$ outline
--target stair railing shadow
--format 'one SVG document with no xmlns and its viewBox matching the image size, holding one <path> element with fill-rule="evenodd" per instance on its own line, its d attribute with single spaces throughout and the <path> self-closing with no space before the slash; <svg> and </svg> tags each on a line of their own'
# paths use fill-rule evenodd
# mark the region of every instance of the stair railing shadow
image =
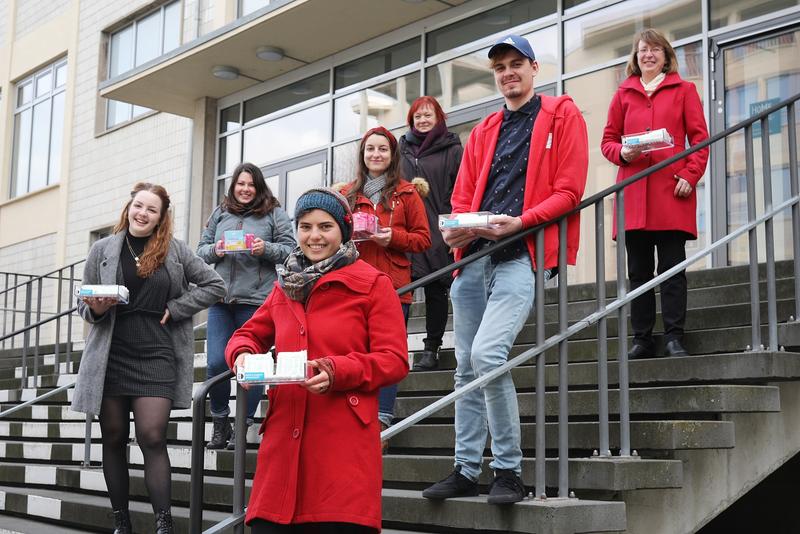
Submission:
<svg viewBox="0 0 800 534">
<path fill-rule="evenodd" d="M 762 349 L 759 288 L 757 228 L 763 224 L 765 229 L 768 347 L 770 351 L 778 351 L 777 307 L 773 218 L 779 213 L 791 208 L 794 259 L 800 257 L 800 188 L 798 178 L 796 103 L 800 98 L 797 94 L 727 129 L 584 200 L 574 209 L 558 217 L 517 233 L 399 289 L 397 294 L 405 294 L 445 276 L 532 233 L 535 243 L 535 265 L 544 265 L 544 232 L 550 225 L 558 225 L 559 239 L 558 266 L 558 333 L 545 339 L 544 290 L 544 269 L 535 270 L 537 293 L 535 299 L 536 345 L 497 368 L 409 416 L 381 433 L 381 439 L 389 439 L 453 403 L 459 398 L 531 360 L 536 359 L 536 423 L 545 421 L 545 351 L 558 346 L 558 498 L 575 498 L 568 488 L 568 339 L 586 328 L 597 324 L 599 441 L 598 457 L 612 458 L 609 438 L 607 318 L 616 312 L 618 320 L 618 352 L 620 445 L 618 458 L 637 459 L 631 448 L 628 362 L 626 341 L 628 307 L 631 301 L 714 251 L 747 233 L 751 314 L 751 351 Z M 660 170 L 744 129 L 748 222 L 707 246 L 682 262 L 633 291 L 626 291 L 624 193 L 626 187 Z M 595 218 L 596 282 L 597 308 L 595 312 L 569 326 L 567 315 L 568 274 L 566 242 L 568 217 L 593 206 Z M 787 130 L 789 159 L 790 199 L 773 206 L 770 158 L 770 135 L 761 135 L 764 201 L 762 216 L 757 216 L 753 138 L 754 124 L 759 123 L 762 132 L 769 132 L 769 115 L 785 110 L 788 118 Z M 212 384 L 234 376 L 228 371 L 206 381 L 195 393 L 194 404 L 190 516 L 190 532 L 201 532 L 203 471 L 202 466 L 205 398 Z M 231 517 L 206 530 L 204 534 L 218 533 L 231 527 L 238 533 L 244 532 L 244 509 L 243 499 L 244 489 L 245 403 L 237 403 L 236 424 L 236 454 L 242 458 L 234 467 L 234 505 Z M 616 299 L 606 303 L 604 200 L 612 195 L 615 199 L 617 244 Z M 536 424 L 535 449 L 535 499 L 547 501 L 545 474 L 545 424 Z M 794 261 L 795 318 L 800 318 L 800 262 Z M 239 385 L 236 398 L 244 394 Z"/>
</svg>

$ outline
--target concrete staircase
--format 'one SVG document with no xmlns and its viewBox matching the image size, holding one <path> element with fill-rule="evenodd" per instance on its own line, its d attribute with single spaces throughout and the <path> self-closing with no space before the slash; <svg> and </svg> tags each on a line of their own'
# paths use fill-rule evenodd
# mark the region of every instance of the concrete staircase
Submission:
<svg viewBox="0 0 800 534">
<path fill-rule="evenodd" d="M 452 471 L 453 441 L 452 406 L 394 438 L 384 461 L 384 532 L 488 532 L 571 533 L 597 532 L 666 533 L 695 532 L 800 450 L 800 354 L 790 351 L 799 348 L 800 326 L 793 323 L 781 325 L 780 334 L 787 351 L 744 351 L 750 343 L 748 274 L 746 268 L 736 267 L 689 273 L 690 288 L 686 343 L 694 357 L 633 361 L 630 366 L 631 441 L 636 457 L 602 459 L 593 455 L 598 446 L 596 340 L 593 328 L 582 333 L 569 343 L 570 426 L 570 487 L 578 498 L 531 499 L 505 508 L 486 505 L 485 496 L 434 503 L 421 498 L 420 490 Z M 100 463 L 99 424 L 92 424 L 91 468 L 82 468 L 84 425 L 83 415 L 68 410 L 72 389 L 0 421 L 0 532 L 110 532 L 112 521 Z M 191 423 L 189 410 L 174 411 L 168 432 L 173 474 L 174 513 L 179 532 L 188 532 L 188 511 Z M 396 410 L 398 419 L 405 417 L 452 390 L 454 359 L 449 332 L 439 371 L 412 373 L 401 385 Z M 0 411 L 75 379 L 70 374 L 55 378 L 53 356 L 40 356 L 41 384 L 36 390 L 20 378 L 19 356 L 8 350 L 0 358 Z M 206 476 L 204 515 L 206 527 L 223 519 L 230 509 L 233 454 L 229 451 L 203 451 Z M 523 422 L 523 479 L 530 485 L 534 482 L 535 367 L 526 365 L 514 371 Z M 547 365 L 547 494 L 557 494 L 557 368 Z M 136 532 L 152 532 L 152 512 L 146 498 L 140 450 L 134 444 L 130 447 L 132 512 Z M 778 268 L 778 316 L 783 322 L 793 313 L 792 263 L 779 263 Z M 569 320 L 576 321 L 596 309 L 593 285 L 570 287 Z M 410 350 L 421 350 L 424 333 L 423 306 L 415 303 L 409 325 Z M 557 316 L 554 290 L 546 291 L 547 334 L 555 333 Z M 514 355 L 530 347 L 535 339 L 535 325 L 529 321 L 514 346 Z M 198 332 L 195 382 L 205 379 L 204 332 Z M 257 436 L 253 429 L 248 437 L 247 470 L 251 477 L 255 466 Z M 617 409 L 615 361 L 609 367 L 611 418 Z M 617 323 L 609 320 L 609 357 L 615 359 Z M 611 422 L 611 445 L 618 448 L 618 423 Z M 485 492 L 490 479 L 488 466 L 480 481 Z M 556 363 L 556 353 L 546 355 L 549 363 Z M 41 347 L 41 354 L 52 354 L 52 347 Z M 608 284 L 608 294 L 613 297 L 614 284 Z"/>
</svg>

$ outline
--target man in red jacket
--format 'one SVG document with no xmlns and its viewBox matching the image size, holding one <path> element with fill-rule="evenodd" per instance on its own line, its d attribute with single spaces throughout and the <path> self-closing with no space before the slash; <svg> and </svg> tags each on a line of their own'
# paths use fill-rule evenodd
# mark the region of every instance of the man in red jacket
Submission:
<svg viewBox="0 0 800 534">
<path fill-rule="evenodd" d="M 534 80 L 539 68 L 529 42 L 518 35 L 508 35 L 494 44 L 488 52 L 496 83 L 505 100 L 504 109 L 489 116 L 472 130 L 465 150 L 451 200 L 454 213 L 491 211 L 491 228 L 445 230 L 444 239 L 455 251 L 456 260 L 524 229 L 558 217 L 578 205 L 584 191 L 588 162 L 587 125 L 569 96 L 555 97 L 535 95 Z M 455 386 L 456 390 L 505 363 L 514 340 L 522 328 L 533 304 L 535 258 L 533 237 L 527 237 L 466 266 L 455 279 L 452 288 L 456 360 Z M 423 491 L 424 498 L 435 499 L 478 495 L 477 483 L 488 431 L 494 459 L 489 466 L 496 472 L 487 501 L 495 505 L 521 501 L 526 494 L 521 478 L 521 435 L 517 396 L 510 372 L 492 382 L 461 397 L 455 404 L 455 470 L 446 478 Z M 545 232 L 545 280 L 558 266 L 558 225 L 551 225 Z M 576 214 L 568 219 L 567 263 L 574 264 L 578 246 L 579 222 Z"/>
</svg>

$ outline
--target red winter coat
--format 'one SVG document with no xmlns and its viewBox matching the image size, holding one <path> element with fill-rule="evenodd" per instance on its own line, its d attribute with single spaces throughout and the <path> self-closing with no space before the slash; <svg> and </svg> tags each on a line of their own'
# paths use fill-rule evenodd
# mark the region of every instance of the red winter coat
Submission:
<svg viewBox="0 0 800 534">
<path fill-rule="evenodd" d="M 669 73 L 649 98 L 645 92 L 638 76 L 630 76 L 620 85 L 611 102 L 600 148 L 607 159 L 620 167 L 617 176 L 619 182 L 686 149 L 686 137 L 693 146 L 709 137 L 701 102 L 694 84 L 681 79 L 677 73 Z M 710 150 L 706 148 L 625 188 L 625 230 L 679 230 L 691 235 L 694 240 L 697 236 L 696 219 L 696 186 L 705 170 Z M 620 159 L 621 136 L 665 128 L 674 139 L 675 147 L 646 153 L 628 165 Z M 677 175 L 688 181 L 693 189 L 690 195 L 684 198 L 674 196 Z M 616 211 L 612 235 L 616 237 Z"/>
<path fill-rule="evenodd" d="M 541 95 L 541 106 L 532 131 L 522 216 L 523 229 L 552 219 L 574 208 L 580 203 L 585 187 L 588 165 L 588 145 L 586 125 L 580 112 L 569 96 L 553 97 Z M 504 114 L 499 111 L 489 116 L 473 128 L 465 149 L 451 201 L 454 213 L 479 212 Z M 558 225 L 551 225 L 545 231 L 545 269 L 558 266 Z M 579 213 L 568 217 L 567 249 L 568 263 L 575 265 L 580 235 Z M 532 265 L 535 269 L 535 245 L 533 236 L 527 236 L 525 240 L 530 254 Z M 455 260 L 463 258 L 464 249 L 455 249 Z"/>
<path fill-rule="evenodd" d="M 376 207 L 367 197 L 360 193 L 356 196 L 354 211 L 360 211 L 378 215 L 380 227 L 392 227 L 392 236 L 388 247 L 383 247 L 371 241 L 361 241 L 357 243 L 360 258 L 391 277 L 393 287 L 397 289 L 411 282 L 411 263 L 408 253 L 422 252 L 431 246 L 430 231 L 424 205 L 414 185 L 401 179 L 398 183 L 391 198 L 389 211 L 379 202 Z M 407 293 L 399 297 L 402 303 L 412 303 L 412 293 Z M 341 190 L 342 194 L 346 195 L 353 183 L 349 183 Z"/>
<path fill-rule="evenodd" d="M 364 525 L 379 530 L 381 526 L 382 465 L 378 418 L 378 388 L 401 381 L 408 373 L 406 336 L 401 308 L 389 278 L 361 260 L 327 274 L 317 281 L 305 305 L 290 299 L 278 285 L 250 320 L 234 333 L 226 348 L 226 361 L 230 367 L 240 352 L 265 353 L 274 345 L 277 352 L 307 349 L 309 360 L 328 356 L 334 364 L 334 382 L 330 391 L 323 395 L 309 393 L 299 385 L 280 385 L 268 388 L 269 409 L 262 427 L 263 437 L 258 453 L 256 471 L 246 517 L 247 521 L 258 518 L 282 524 L 313 522 L 343 522 Z"/>
</svg>

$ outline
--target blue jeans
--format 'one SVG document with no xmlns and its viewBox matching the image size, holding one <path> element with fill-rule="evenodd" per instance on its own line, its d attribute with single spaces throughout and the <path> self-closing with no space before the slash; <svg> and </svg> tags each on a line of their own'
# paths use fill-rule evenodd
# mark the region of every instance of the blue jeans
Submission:
<svg viewBox="0 0 800 534">
<path fill-rule="evenodd" d="M 456 390 L 505 363 L 513 343 L 528 317 L 534 300 L 534 277 L 529 256 L 525 255 L 495 264 L 488 255 L 465 267 L 454 281 L 450 292 L 453 305 L 456 365 L 455 382 Z M 476 481 L 481 471 L 482 456 L 488 432 L 491 436 L 492 469 L 506 469 L 521 474 L 521 435 L 519 411 L 515 387 L 510 372 L 458 399 L 455 404 L 455 464 L 461 467 L 461 474 Z"/>
<path fill-rule="evenodd" d="M 242 326 L 257 310 L 259 306 L 240 304 L 225 304 L 219 303 L 209 307 L 207 327 L 207 379 L 229 370 L 228 366 L 225 360 L 225 348 L 234 331 Z M 231 392 L 231 383 L 229 379 L 214 386 L 209 392 L 212 417 L 228 417 L 230 413 L 229 401 Z M 264 394 L 263 386 L 251 386 L 247 393 L 247 417 L 252 419 L 260 401 Z"/>
<path fill-rule="evenodd" d="M 379 421 L 387 426 L 391 426 L 394 415 L 394 409 L 398 388 L 398 384 L 387 386 L 379 389 L 379 411 L 378 413 Z M 401 304 L 406 325 L 407 327 L 411 304 Z"/>
</svg>

